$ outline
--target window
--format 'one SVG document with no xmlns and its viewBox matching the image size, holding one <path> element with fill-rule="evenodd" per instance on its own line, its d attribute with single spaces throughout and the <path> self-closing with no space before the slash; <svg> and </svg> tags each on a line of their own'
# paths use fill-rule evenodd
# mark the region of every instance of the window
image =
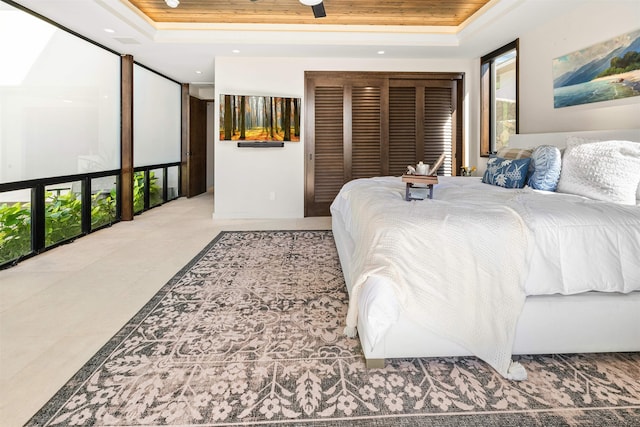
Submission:
<svg viewBox="0 0 640 427">
<path fill-rule="evenodd" d="M 506 145 L 511 135 L 518 133 L 518 94 L 519 90 L 518 53 L 518 39 L 481 58 L 481 130 L 480 155 L 485 157 Z"/>
</svg>

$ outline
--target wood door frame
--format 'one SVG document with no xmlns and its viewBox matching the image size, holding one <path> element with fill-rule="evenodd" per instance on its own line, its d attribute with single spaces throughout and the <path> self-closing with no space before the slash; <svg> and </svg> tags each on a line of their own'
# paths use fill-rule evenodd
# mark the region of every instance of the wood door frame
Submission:
<svg viewBox="0 0 640 427">
<path fill-rule="evenodd" d="M 190 95 L 189 84 L 182 84 L 181 98 L 182 106 L 181 159 L 181 179 L 180 190 L 181 196 L 192 197 L 206 192 L 206 115 L 206 100 L 199 99 Z M 202 143 L 204 146 L 203 159 L 197 159 L 204 162 L 203 173 L 199 176 L 194 176 L 198 169 L 194 163 L 193 152 L 194 154 L 194 142 L 193 138 L 198 137 L 192 131 L 192 125 L 194 125 L 194 121 L 199 121 L 203 117 L 196 117 L 196 111 L 191 107 L 194 100 L 205 104 L 204 107 L 204 123 L 205 129 Z M 203 180 L 203 182 L 198 181 Z"/>
<path fill-rule="evenodd" d="M 190 95 L 190 131 L 188 164 L 189 174 L 189 184 L 188 197 L 192 197 L 203 193 L 207 191 L 206 176 L 207 152 L 207 101 L 198 98 Z"/>
</svg>

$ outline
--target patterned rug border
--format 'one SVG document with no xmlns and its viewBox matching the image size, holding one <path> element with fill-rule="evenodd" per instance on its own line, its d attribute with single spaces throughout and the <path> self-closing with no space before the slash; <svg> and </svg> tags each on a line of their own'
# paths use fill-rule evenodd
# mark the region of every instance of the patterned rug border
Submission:
<svg viewBox="0 0 640 427">
<path fill-rule="evenodd" d="M 169 279 L 134 316 L 127 320 L 124 326 L 110 338 L 85 364 L 68 379 L 65 383 L 24 425 L 28 425 L 44 417 L 49 418 L 58 408 L 57 402 L 67 400 L 75 391 L 78 384 L 87 380 L 91 375 L 107 358 L 127 336 L 137 328 L 140 323 L 159 303 L 180 278 L 199 262 L 219 240 L 228 234 L 273 233 L 289 233 L 326 232 L 332 235 L 332 231 L 323 229 L 313 230 L 304 230 L 228 230 L 220 232 L 184 266 Z"/>
</svg>

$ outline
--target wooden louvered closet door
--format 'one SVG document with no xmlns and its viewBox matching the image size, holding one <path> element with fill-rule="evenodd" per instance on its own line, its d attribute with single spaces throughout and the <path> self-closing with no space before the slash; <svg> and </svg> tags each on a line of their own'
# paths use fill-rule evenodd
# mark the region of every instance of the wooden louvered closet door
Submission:
<svg viewBox="0 0 640 427">
<path fill-rule="evenodd" d="M 415 87 L 389 87 L 389 175 L 395 176 L 403 174 L 406 170 L 408 165 L 415 165 L 417 155 L 416 148 L 417 132 L 418 132 L 416 103 L 417 93 Z"/>
<path fill-rule="evenodd" d="M 442 152 L 448 153 L 444 162 L 437 174 L 448 176 L 453 174 L 453 166 L 456 162 L 454 158 L 457 128 L 455 112 L 457 104 L 456 95 L 456 81 L 451 81 L 442 87 L 438 86 L 424 87 L 424 107 L 423 124 L 424 134 L 422 155 L 418 160 L 422 160 L 426 163 L 433 164 Z"/>
<path fill-rule="evenodd" d="M 350 169 L 347 163 L 347 180 L 377 176 L 383 175 L 381 144 L 382 138 L 382 132 L 381 113 L 382 107 L 381 103 L 383 88 L 379 82 L 377 86 L 371 85 L 365 85 L 361 84 L 357 86 L 349 86 L 347 90 L 351 90 L 350 96 L 351 102 L 351 134 L 347 136 L 346 152 L 351 156 Z"/>
<path fill-rule="evenodd" d="M 443 165 L 437 173 L 443 175 L 451 175 L 456 139 L 456 119 L 453 113 L 456 109 L 456 81 L 391 80 L 389 91 L 389 175 L 401 175 L 406 169 L 407 165 L 413 165 L 421 161 L 432 165 L 442 152 L 448 154 Z"/>
<path fill-rule="evenodd" d="M 457 80 L 463 79 L 461 74 L 450 73 L 305 72 L 305 216 L 330 215 L 329 207 L 344 184 L 352 179 L 403 174 L 407 166 L 422 161 L 432 164 L 443 151 L 447 153 L 447 159 L 438 174 L 451 175 L 456 159 L 462 157 L 462 139 L 458 130 L 460 113 L 455 106 L 462 96 Z"/>
<path fill-rule="evenodd" d="M 387 172 L 382 167 L 381 140 L 383 132 L 381 116 L 383 111 L 382 100 L 385 85 L 382 80 L 374 79 L 337 80 L 333 79 L 313 79 L 307 81 L 307 132 L 305 132 L 307 155 L 305 194 L 305 216 L 329 215 L 329 207 L 342 186 L 347 182 L 355 178 L 379 176 Z"/>
<path fill-rule="evenodd" d="M 331 203 L 344 183 L 344 153 L 343 88 L 338 86 L 315 87 L 315 116 L 314 120 L 315 134 L 315 149 L 310 159 L 313 167 L 312 176 L 314 185 L 312 194 L 313 206 L 309 212 L 310 216 L 327 211 Z"/>
</svg>

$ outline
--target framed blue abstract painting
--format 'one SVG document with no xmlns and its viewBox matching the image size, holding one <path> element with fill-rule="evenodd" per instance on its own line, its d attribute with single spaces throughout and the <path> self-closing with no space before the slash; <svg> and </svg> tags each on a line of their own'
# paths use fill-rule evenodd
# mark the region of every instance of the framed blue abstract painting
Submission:
<svg viewBox="0 0 640 427">
<path fill-rule="evenodd" d="M 554 108 L 559 108 L 582 104 L 612 100 L 640 95 L 640 30 L 635 30 L 575 52 L 553 59 Z"/>
</svg>

